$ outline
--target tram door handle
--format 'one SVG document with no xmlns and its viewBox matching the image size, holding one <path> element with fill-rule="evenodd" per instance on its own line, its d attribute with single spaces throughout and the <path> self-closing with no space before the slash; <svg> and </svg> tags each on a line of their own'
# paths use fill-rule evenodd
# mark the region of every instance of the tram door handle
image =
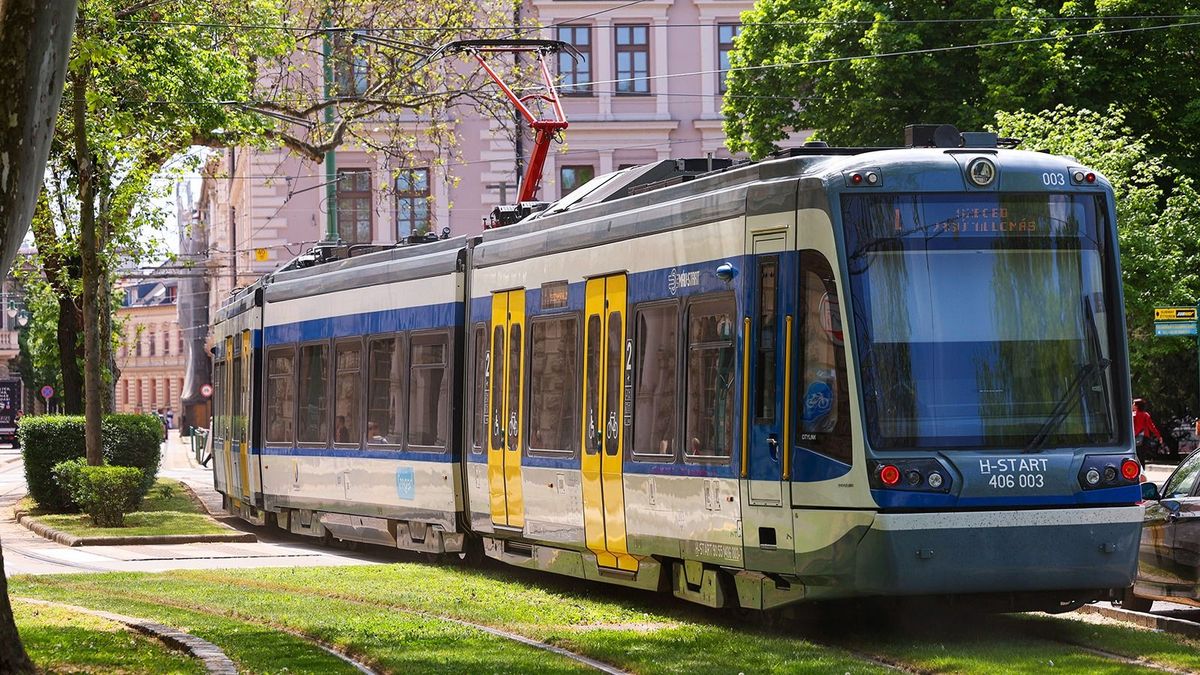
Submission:
<svg viewBox="0 0 1200 675">
<path fill-rule="evenodd" d="M 779 443 L 777 434 L 773 433 L 768 435 L 767 442 L 769 449 L 771 458 L 775 461 L 779 461 Z"/>
</svg>

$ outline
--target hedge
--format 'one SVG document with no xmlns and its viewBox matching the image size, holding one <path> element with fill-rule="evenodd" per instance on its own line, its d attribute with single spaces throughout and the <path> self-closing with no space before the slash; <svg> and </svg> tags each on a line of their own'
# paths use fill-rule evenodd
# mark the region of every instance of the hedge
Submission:
<svg viewBox="0 0 1200 675">
<path fill-rule="evenodd" d="M 52 470 L 55 465 L 65 461 L 86 456 L 84 436 L 85 422 L 82 416 L 41 415 L 22 417 L 19 428 L 27 484 L 31 495 L 41 508 L 52 512 L 75 511 L 79 507 L 54 481 Z M 136 497 L 139 502 L 154 485 L 161 457 L 162 425 L 157 416 L 149 415 L 114 414 L 106 416 L 102 423 L 102 455 L 106 465 L 135 467 L 142 470 L 142 477 Z"/>
<path fill-rule="evenodd" d="M 60 463 L 51 469 L 56 481 L 91 518 L 94 527 L 123 527 L 125 514 L 137 508 L 142 498 L 136 496 L 143 481 L 143 472 L 138 468 L 122 466 L 88 466 L 81 458 Z"/>
</svg>

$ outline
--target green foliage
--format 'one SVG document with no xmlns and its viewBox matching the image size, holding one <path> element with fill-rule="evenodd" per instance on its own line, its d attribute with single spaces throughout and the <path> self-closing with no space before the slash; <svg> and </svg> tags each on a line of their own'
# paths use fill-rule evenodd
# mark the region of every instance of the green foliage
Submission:
<svg viewBox="0 0 1200 675">
<path fill-rule="evenodd" d="M 42 509 L 52 512 L 68 512 L 77 510 L 79 506 L 54 480 L 51 469 L 60 462 L 85 457 L 83 416 L 42 415 L 24 417 L 19 428 L 27 482 L 31 495 Z M 161 457 L 161 424 L 154 415 L 110 415 L 105 417 L 102 427 L 102 453 L 106 463 L 115 466 L 136 467 L 142 472 L 138 488 L 127 507 L 135 506 L 153 488 Z"/>
<path fill-rule="evenodd" d="M 979 129 L 998 111 L 1049 109 L 1060 103 L 1101 110 L 1115 104 L 1127 111 L 1126 121 L 1138 136 L 1150 134 L 1156 151 L 1192 176 L 1200 166 L 1200 61 L 1192 57 L 1196 38 L 1191 16 L 1200 12 L 1197 0 L 1034 2 L 1030 0 L 971 0 L 951 3 L 905 0 L 884 3 L 870 0 L 758 0 L 753 10 L 743 14 L 744 30 L 730 59 L 733 70 L 723 108 L 731 148 L 763 157 L 790 131 L 814 129 L 823 140 L 846 145 L 897 145 L 906 123 L 953 123 L 964 129 Z M 1135 15 L 1175 16 L 1163 19 L 1130 19 Z M 1142 32 L 1138 29 L 1173 25 L 1179 27 Z"/>
<path fill-rule="evenodd" d="M 79 460 L 70 460 L 54 466 L 52 471 L 59 485 L 90 517 L 96 527 L 123 527 L 125 513 L 136 507 L 139 491 L 143 482 L 143 472 L 137 468 L 122 466 L 90 466 Z"/>
<path fill-rule="evenodd" d="M 1100 172 L 1112 183 L 1116 199 L 1126 317 L 1134 395 L 1148 399 L 1155 418 L 1162 424 L 1196 412 L 1198 389 L 1195 339 L 1184 337 L 1155 337 L 1153 311 L 1155 305 L 1193 305 L 1200 296 L 1200 196 L 1196 184 L 1151 149 L 1148 137 L 1135 135 L 1126 124 L 1124 111 L 1114 107 L 1103 113 L 1060 106 L 1042 113 L 998 113 L 997 132 L 1023 140 L 1020 147 L 1071 156 Z"/>
</svg>

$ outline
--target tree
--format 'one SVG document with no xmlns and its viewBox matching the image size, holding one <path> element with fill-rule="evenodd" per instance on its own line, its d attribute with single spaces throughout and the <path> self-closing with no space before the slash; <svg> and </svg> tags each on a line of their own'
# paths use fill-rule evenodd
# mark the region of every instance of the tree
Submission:
<svg viewBox="0 0 1200 675">
<path fill-rule="evenodd" d="M 75 15 L 75 0 L 6 0 L 0 8 L 0 78 L 0 128 L 0 242 L 4 243 L 0 257 L 0 276 L 6 273 L 28 228 L 41 182 L 59 102 L 70 37 L 71 20 Z M 3 556 L 0 552 L 0 673 L 34 673 L 35 669 L 24 649 L 14 621 L 3 566 Z"/>
<path fill-rule="evenodd" d="M 1197 379 L 1196 343 L 1193 338 L 1155 337 L 1153 313 L 1154 305 L 1193 305 L 1200 296 L 1200 196 L 1195 183 L 1151 150 L 1148 138 L 1135 135 L 1126 124 L 1124 112 L 1114 107 L 1102 114 L 1060 106 L 1042 113 L 1002 113 L 997 116 L 997 131 L 1002 135 L 1021 139 L 1021 147 L 1072 156 L 1103 174 L 1113 185 L 1116 200 L 1125 307 L 1134 394 L 1149 399 L 1160 421 L 1175 420 L 1200 412 L 1196 406 L 1200 388 Z"/>
<path fill-rule="evenodd" d="M 1200 170 L 1200 62 L 1195 53 L 1195 28 L 1185 16 L 1200 13 L 1196 0 L 1136 1 L 1119 3 L 980 0 L 950 3 L 910 0 L 882 3 L 869 0 L 761 0 L 743 16 L 744 28 L 731 55 L 728 96 L 723 101 L 730 147 L 763 157 L 791 130 L 814 129 L 820 138 L 841 145 L 898 145 L 905 124 L 923 122 L 952 123 L 963 129 L 981 129 L 997 111 L 1043 110 L 1062 103 L 1102 111 L 1114 104 L 1126 111 L 1126 122 L 1137 135 L 1150 135 L 1154 151 L 1192 176 Z M 1135 15 L 1165 16 L 1161 19 L 1127 18 Z"/>
</svg>

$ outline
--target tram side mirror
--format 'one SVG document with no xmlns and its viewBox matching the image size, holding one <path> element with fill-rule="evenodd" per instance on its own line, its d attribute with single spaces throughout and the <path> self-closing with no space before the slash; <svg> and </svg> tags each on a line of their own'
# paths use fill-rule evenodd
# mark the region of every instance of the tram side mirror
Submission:
<svg viewBox="0 0 1200 675">
<path fill-rule="evenodd" d="M 1154 483 L 1150 482 L 1141 483 L 1141 495 L 1143 501 L 1159 501 L 1161 497 L 1158 486 Z"/>
<path fill-rule="evenodd" d="M 738 271 L 731 262 L 724 262 L 716 268 L 716 276 L 722 281 L 727 284 L 737 277 Z"/>
</svg>

